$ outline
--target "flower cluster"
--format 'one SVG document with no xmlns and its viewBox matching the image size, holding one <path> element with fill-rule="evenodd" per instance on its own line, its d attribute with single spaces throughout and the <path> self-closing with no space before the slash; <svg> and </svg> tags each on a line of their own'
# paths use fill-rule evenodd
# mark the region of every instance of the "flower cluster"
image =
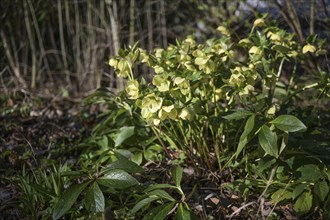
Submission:
<svg viewBox="0 0 330 220">
<path fill-rule="evenodd" d="M 203 44 L 197 44 L 193 37 L 189 36 L 183 41 L 164 49 L 155 49 L 152 53 L 148 53 L 144 50 L 134 46 L 120 52 L 118 56 L 110 59 L 109 65 L 114 67 L 116 75 L 129 79 L 125 90 L 129 99 L 134 99 L 141 110 L 142 117 L 152 124 L 157 125 L 166 120 L 191 120 L 202 115 L 211 114 L 214 107 L 218 108 L 215 112 L 228 111 L 224 107 L 235 101 L 234 97 L 236 96 L 243 100 L 247 98 L 274 88 L 276 80 L 281 72 L 278 68 L 284 60 L 296 59 L 298 55 L 316 52 L 316 47 L 308 43 L 300 50 L 298 44 L 293 40 L 294 36 L 276 27 L 266 25 L 264 18 L 257 18 L 253 25 L 250 36 L 241 40 L 237 43 L 232 42 L 230 31 L 225 27 L 221 26 L 217 28 L 221 35 L 218 39 L 209 40 Z M 154 75 L 150 84 L 142 88 L 139 81 L 134 78 L 132 69 L 136 62 L 144 63 L 154 71 Z M 259 91 L 254 87 L 260 80 L 266 87 Z M 242 50 L 247 56 L 245 62 L 240 61 Z"/>
</svg>

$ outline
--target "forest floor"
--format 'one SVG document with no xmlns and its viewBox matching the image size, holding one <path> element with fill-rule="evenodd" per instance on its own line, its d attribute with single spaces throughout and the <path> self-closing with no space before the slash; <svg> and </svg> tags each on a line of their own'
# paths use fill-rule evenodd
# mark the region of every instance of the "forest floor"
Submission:
<svg viewBox="0 0 330 220">
<path fill-rule="evenodd" d="M 63 98 L 36 97 L 26 93 L 18 91 L 14 96 L 2 100 L 0 111 L 0 214 L 0 219 L 24 219 L 20 212 L 19 205 L 16 200 L 21 194 L 10 180 L 14 177 L 22 174 L 23 166 L 27 173 L 52 161 L 76 161 L 79 155 L 79 151 L 75 150 L 75 146 L 89 136 L 91 131 L 98 121 L 97 115 L 100 110 L 92 106 L 83 106 L 79 99 L 75 100 Z M 251 196 L 248 201 L 244 201 L 241 196 L 222 189 L 220 185 L 233 180 L 235 176 L 230 179 L 224 179 L 217 173 L 206 172 L 198 175 L 189 167 L 185 166 L 182 187 L 187 192 L 191 191 L 194 185 L 198 186 L 191 197 L 189 204 L 193 211 L 203 219 L 223 219 L 256 219 L 252 216 L 267 216 L 270 212 L 275 210 L 280 219 L 298 219 L 294 213 L 292 206 L 277 206 L 274 210 L 271 202 L 259 198 L 259 195 Z M 147 181 L 152 177 L 153 181 L 162 183 L 170 181 L 169 166 L 171 161 L 167 160 L 160 162 L 152 162 L 145 165 L 145 176 L 141 179 Z M 310 215 L 307 219 L 311 219 Z"/>
</svg>

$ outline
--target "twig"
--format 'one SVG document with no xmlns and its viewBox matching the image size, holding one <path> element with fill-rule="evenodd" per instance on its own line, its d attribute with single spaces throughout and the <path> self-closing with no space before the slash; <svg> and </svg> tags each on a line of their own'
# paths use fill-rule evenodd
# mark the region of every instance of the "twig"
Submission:
<svg viewBox="0 0 330 220">
<path fill-rule="evenodd" d="M 251 202 L 250 202 L 242 206 L 235 211 L 230 215 L 229 220 L 231 219 L 236 215 L 242 210 L 251 205 L 256 204 L 258 204 L 254 201 L 253 201 Z"/>
<path fill-rule="evenodd" d="M 259 205 L 258 211 L 257 214 L 257 216 L 260 211 L 262 214 L 262 210 L 264 209 L 264 196 L 266 193 L 273 180 L 277 166 L 275 166 L 271 171 L 270 177 L 269 178 L 267 182 L 267 184 L 264 190 L 261 195 L 260 195 L 258 199 Z M 264 218 L 263 214 L 260 215 L 262 215 L 262 219 L 264 219 Z"/>
</svg>

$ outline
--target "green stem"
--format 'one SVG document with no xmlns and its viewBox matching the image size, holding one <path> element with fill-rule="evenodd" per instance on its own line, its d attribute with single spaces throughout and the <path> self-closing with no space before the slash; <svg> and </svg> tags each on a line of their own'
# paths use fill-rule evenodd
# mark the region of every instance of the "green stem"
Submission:
<svg viewBox="0 0 330 220">
<path fill-rule="evenodd" d="M 160 137 L 159 134 L 160 130 L 153 126 L 151 126 L 151 128 L 154 133 L 159 141 L 161 145 L 164 150 L 164 151 L 169 158 L 171 157 L 169 156 L 171 156 L 169 151 L 167 150 L 166 146 Z"/>
<path fill-rule="evenodd" d="M 287 102 L 293 97 L 299 94 L 300 93 L 305 91 L 309 89 L 315 88 L 320 86 L 320 84 L 318 83 L 315 83 L 308 85 L 297 91 L 292 94 L 286 98 L 283 102 L 284 105 L 286 102 Z"/>
<path fill-rule="evenodd" d="M 268 97 L 268 102 L 269 106 L 271 106 L 273 102 L 273 98 L 275 91 L 276 87 L 276 83 L 278 82 L 280 75 L 282 71 L 283 66 L 285 59 L 285 57 L 283 57 L 280 63 L 280 65 L 276 76 L 276 80 L 274 82 L 271 86 Z"/>
</svg>

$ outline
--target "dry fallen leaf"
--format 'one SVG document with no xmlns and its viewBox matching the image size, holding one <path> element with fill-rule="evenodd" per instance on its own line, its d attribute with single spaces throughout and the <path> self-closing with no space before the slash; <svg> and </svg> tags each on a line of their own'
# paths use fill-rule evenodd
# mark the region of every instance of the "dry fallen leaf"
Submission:
<svg viewBox="0 0 330 220">
<path fill-rule="evenodd" d="M 209 199 L 211 200 L 211 202 L 216 205 L 218 205 L 220 201 L 218 198 L 214 197 Z"/>
</svg>

